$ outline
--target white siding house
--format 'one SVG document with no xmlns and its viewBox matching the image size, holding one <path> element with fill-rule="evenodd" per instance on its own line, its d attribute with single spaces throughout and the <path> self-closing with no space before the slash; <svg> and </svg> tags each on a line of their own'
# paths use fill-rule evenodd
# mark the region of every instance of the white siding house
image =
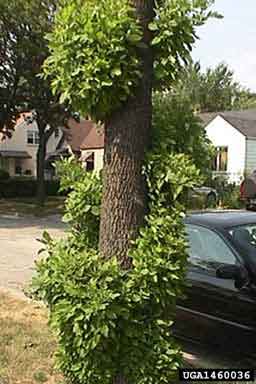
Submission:
<svg viewBox="0 0 256 384">
<path fill-rule="evenodd" d="M 11 138 L 4 138 L 0 136 L 0 169 L 4 169 L 9 172 L 10 176 L 21 176 L 25 175 L 30 176 L 36 176 L 36 166 L 37 162 L 36 159 L 39 141 L 38 128 L 36 123 L 28 124 L 22 119 L 17 124 Z M 60 140 L 61 130 L 59 129 L 56 133 L 52 135 L 47 144 L 47 153 L 54 152 Z"/>
<path fill-rule="evenodd" d="M 245 174 L 250 174 L 256 167 L 256 110 L 247 110 L 243 111 L 235 111 L 223 112 L 212 114 L 202 114 L 201 117 L 204 122 L 207 135 L 210 140 L 216 149 L 216 155 L 215 162 L 213 166 L 215 175 L 223 175 L 227 176 L 230 182 L 240 183 Z"/>
<path fill-rule="evenodd" d="M 255 168 L 256 170 L 256 137 L 246 137 L 246 158 L 245 169 L 247 174 L 251 173 Z"/>
</svg>

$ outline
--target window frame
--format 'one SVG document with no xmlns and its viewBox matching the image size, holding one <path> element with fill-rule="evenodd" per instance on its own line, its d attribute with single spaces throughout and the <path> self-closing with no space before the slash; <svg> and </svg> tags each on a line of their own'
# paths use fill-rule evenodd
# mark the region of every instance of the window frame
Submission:
<svg viewBox="0 0 256 384">
<path fill-rule="evenodd" d="M 215 147 L 216 153 L 215 157 L 213 161 L 213 171 L 218 172 L 227 172 L 228 170 L 228 160 L 229 148 L 227 145 L 223 145 L 221 146 L 217 146 Z M 222 151 L 223 149 L 226 150 L 226 160 L 225 165 L 223 170 L 222 168 Z"/>
<path fill-rule="evenodd" d="M 86 171 L 89 172 L 93 172 L 95 169 L 95 155 L 94 150 L 92 153 L 86 161 Z"/>
<path fill-rule="evenodd" d="M 27 145 L 39 145 L 40 140 L 39 136 L 39 132 L 36 130 L 28 129 L 27 132 Z M 29 135 L 31 139 L 32 137 L 32 142 L 29 142 Z"/>
</svg>

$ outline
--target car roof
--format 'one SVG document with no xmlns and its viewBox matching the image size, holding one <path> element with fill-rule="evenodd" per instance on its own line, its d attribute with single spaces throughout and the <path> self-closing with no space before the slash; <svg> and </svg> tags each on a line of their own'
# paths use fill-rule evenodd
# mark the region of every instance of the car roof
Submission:
<svg viewBox="0 0 256 384">
<path fill-rule="evenodd" d="M 186 223 L 201 225 L 211 228 L 222 229 L 229 228 L 242 225 L 252 224 L 256 224 L 256 212 L 254 212 L 243 210 L 229 211 L 225 210 L 221 211 L 217 210 L 215 211 L 210 211 L 192 212 L 188 214 L 185 220 Z"/>
</svg>

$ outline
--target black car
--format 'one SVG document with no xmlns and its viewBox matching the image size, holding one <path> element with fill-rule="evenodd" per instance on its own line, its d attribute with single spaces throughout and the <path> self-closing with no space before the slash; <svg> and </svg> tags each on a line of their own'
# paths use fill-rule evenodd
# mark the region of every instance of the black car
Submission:
<svg viewBox="0 0 256 384">
<path fill-rule="evenodd" d="M 192 214 L 185 219 L 189 242 L 189 260 L 187 297 L 179 302 L 177 309 L 176 331 L 179 337 L 199 342 L 225 352 L 234 353 L 238 352 L 242 357 L 250 357 L 256 363 L 256 213 L 245 211 L 235 211 L 231 212 L 211 212 Z"/>
</svg>

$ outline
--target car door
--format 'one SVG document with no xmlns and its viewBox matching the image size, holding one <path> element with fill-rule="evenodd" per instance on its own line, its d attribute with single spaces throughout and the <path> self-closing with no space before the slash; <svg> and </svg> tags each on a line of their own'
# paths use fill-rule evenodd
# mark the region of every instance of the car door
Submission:
<svg viewBox="0 0 256 384">
<path fill-rule="evenodd" d="M 216 277 L 216 270 L 221 265 L 234 265 L 242 262 L 238 255 L 220 233 L 205 227 L 198 225 L 187 224 L 187 229 L 189 241 L 189 266 L 187 278 L 188 282 L 188 286 L 186 292 L 187 298 L 178 303 L 177 312 L 177 331 L 179 335 L 199 341 L 203 343 L 221 345 L 229 350 L 233 346 L 238 346 L 248 352 L 256 351 L 256 299 L 255 295 L 249 288 L 245 287 L 240 290 L 235 287 L 235 283 L 233 279 L 224 279 Z"/>
</svg>

